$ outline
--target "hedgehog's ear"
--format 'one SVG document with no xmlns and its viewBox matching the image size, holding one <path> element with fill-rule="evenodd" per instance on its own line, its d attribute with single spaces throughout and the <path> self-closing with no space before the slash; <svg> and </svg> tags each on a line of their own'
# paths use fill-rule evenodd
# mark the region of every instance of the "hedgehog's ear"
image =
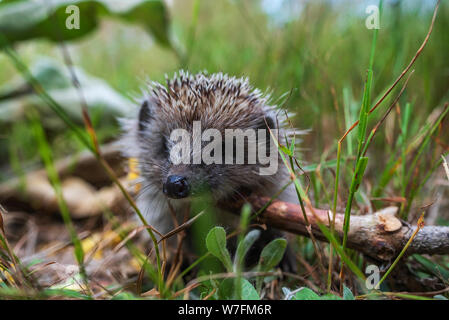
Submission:
<svg viewBox="0 0 449 320">
<path fill-rule="evenodd" d="M 274 119 L 270 116 L 265 116 L 266 123 L 270 129 L 274 129 L 276 128 L 276 124 Z"/>
<path fill-rule="evenodd" d="M 269 129 L 275 129 L 276 127 L 276 125 L 274 119 L 270 116 L 267 115 L 263 118 L 262 118 L 258 126 L 257 125 L 257 129 L 267 129 L 267 124 Z"/>
<path fill-rule="evenodd" d="M 138 119 L 138 121 L 139 131 L 143 131 L 145 129 L 145 125 L 147 124 L 153 119 L 152 110 L 150 110 L 150 105 L 148 100 L 145 100 L 142 104 L 140 108 Z"/>
<path fill-rule="evenodd" d="M 268 129 L 276 129 L 276 124 L 274 120 L 271 116 L 265 115 L 265 117 L 261 119 L 257 129 L 261 129 L 266 130 L 265 135 L 266 148 L 266 152 L 271 152 L 268 150 L 271 150 L 271 144 L 270 146 L 271 140 L 271 135 Z"/>
</svg>

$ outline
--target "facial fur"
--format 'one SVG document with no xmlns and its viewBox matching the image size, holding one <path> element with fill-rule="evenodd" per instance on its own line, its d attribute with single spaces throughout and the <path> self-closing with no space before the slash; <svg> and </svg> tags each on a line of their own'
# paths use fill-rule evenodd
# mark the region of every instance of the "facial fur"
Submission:
<svg viewBox="0 0 449 320">
<path fill-rule="evenodd" d="M 199 142 L 203 148 L 206 143 L 194 134 L 193 125 L 194 121 L 199 121 L 202 131 L 212 128 L 224 133 L 224 129 L 265 129 L 269 141 L 270 134 L 267 128 L 282 130 L 282 121 L 276 115 L 275 107 L 269 104 L 269 96 L 252 87 L 246 78 L 230 77 L 221 73 L 208 75 L 202 73 L 190 75 L 181 71 L 179 75 L 167 80 L 166 86 L 152 82 L 142 101 L 138 114 L 134 119 L 123 120 L 124 135 L 121 141 L 121 147 L 127 157 L 137 158 L 142 180 L 141 193 L 138 198 L 138 204 L 154 226 L 165 229 L 168 213 L 168 200 L 176 208 L 189 199 L 205 191 L 209 192 L 214 200 L 231 199 L 238 196 L 242 190 L 250 190 L 259 194 L 271 196 L 287 182 L 288 176 L 280 158 L 277 172 L 273 175 L 260 175 L 258 170 L 262 165 L 257 161 L 253 164 L 174 164 L 169 155 L 176 143 L 169 138 L 174 129 L 183 129 L 191 134 L 192 143 Z M 182 183 L 188 184 L 188 196 L 182 195 L 182 199 L 173 199 L 167 196 L 166 184 L 173 177 L 183 177 Z M 284 131 L 279 131 L 279 142 L 283 143 Z M 259 143 L 259 141 L 247 141 L 246 147 L 252 143 Z M 175 187 L 182 186 L 180 181 Z"/>
</svg>

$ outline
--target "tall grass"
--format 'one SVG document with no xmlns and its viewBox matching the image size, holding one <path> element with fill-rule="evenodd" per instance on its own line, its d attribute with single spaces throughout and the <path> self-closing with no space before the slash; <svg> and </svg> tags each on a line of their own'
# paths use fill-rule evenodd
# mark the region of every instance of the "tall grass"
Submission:
<svg viewBox="0 0 449 320">
<path fill-rule="evenodd" d="M 84 252 L 80 241 L 71 218 L 69 210 L 64 198 L 61 182 L 55 167 L 51 149 L 47 141 L 43 128 L 42 128 L 38 114 L 34 110 L 29 112 L 31 125 L 31 129 L 35 137 L 40 155 L 46 169 L 47 175 L 55 193 L 57 201 L 63 220 L 70 235 L 74 248 L 75 257 L 79 267 L 80 272 L 86 285 L 89 285 L 84 263 Z"/>
</svg>

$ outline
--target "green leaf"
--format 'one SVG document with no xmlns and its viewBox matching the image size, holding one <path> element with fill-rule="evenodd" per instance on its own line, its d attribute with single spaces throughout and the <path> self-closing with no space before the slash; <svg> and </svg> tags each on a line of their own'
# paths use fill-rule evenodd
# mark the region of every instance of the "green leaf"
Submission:
<svg viewBox="0 0 449 320">
<path fill-rule="evenodd" d="M 138 300 L 142 299 L 142 298 L 135 295 L 129 292 L 122 292 L 112 297 L 112 300 Z"/>
<path fill-rule="evenodd" d="M 279 238 L 272 241 L 264 247 L 260 256 L 259 267 L 259 271 L 263 272 L 267 272 L 278 264 L 281 260 L 285 252 L 287 244 L 287 240 Z"/>
<path fill-rule="evenodd" d="M 240 227 L 242 231 L 242 235 L 243 234 L 246 232 L 250 219 L 251 211 L 251 206 L 249 203 L 245 203 L 242 208 L 241 210 L 240 221 Z"/>
<path fill-rule="evenodd" d="M 336 295 L 332 294 L 327 294 L 320 296 L 309 288 L 304 287 L 295 294 L 292 298 L 292 300 L 342 300 L 342 298 Z"/>
<path fill-rule="evenodd" d="M 352 292 L 349 288 L 344 285 L 343 286 L 343 300 L 355 300 L 355 298 Z"/>
<path fill-rule="evenodd" d="M 260 234 L 260 230 L 251 230 L 245 237 L 238 245 L 236 252 L 234 264 L 236 266 L 241 266 L 247 253 L 256 240 L 259 238 Z"/>
<path fill-rule="evenodd" d="M 228 279 L 224 279 L 220 285 L 218 292 L 219 299 L 228 300 L 235 299 L 236 288 L 235 287 L 236 283 L 235 279 L 229 278 Z M 241 296 L 243 300 L 260 300 L 260 297 L 254 287 L 248 280 L 242 278 L 240 279 L 241 291 Z"/>
<path fill-rule="evenodd" d="M 257 292 L 253 285 L 247 280 L 246 279 L 242 279 L 242 299 L 247 300 L 260 300 L 260 297 Z"/>
<path fill-rule="evenodd" d="M 434 275 L 445 280 L 449 280 L 449 271 L 443 267 L 420 255 L 414 253 L 413 258 L 416 260 L 428 271 L 432 273 Z"/>
<path fill-rule="evenodd" d="M 83 299 L 90 300 L 91 298 L 75 290 L 67 289 L 53 289 L 49 288 L 51 289 L 44 289 L 42 292 L 43 295 L 49 297 L 61 296 L 67 298 Z"/>
<path fill-rule="evenodd" d="M 169 47 L 170 43 L 168 32 L 168 21 L 166 8 L 162 0 L 133 0 L 121 1 L 99 0 L 63 0 L 53 1 L 40 0 L 36 1 L 17 1 L 0 4 L 0 33 L 11 43 L 38 38 L 46 38 L 53 41 L 61 41 L 77 39 L 93 31 L 98 27 L 101 16 L 108 16 L 120 18 L 125 21 L 141 25 L 154 36 L 160 44 Z M 72 16 L 76 11 L 71 10 L 70 5 L 76 5 L 79 9 L 79 29 L 66 27 L 66 19 L 69 24 L 73 24 Z"/>
<path fill-rule="evenodd" d="M 315 293 L 315 292 L 308 288 L 304 288 L 306 287 L 303 288 L 295 294 L 292 300 L 320 300 L 320 299 L 319 295 Z"/>
<path fill-rule="evenodd" d="M 342 298 L 336 295 L 332 294 L 325 294 L 320 297 L 320 300 L 342 300 Z"/>
<path fill-rule="evenodd" d="M 293 156 L 293 155 L 290 149 L 283 145 L 279 144 L 279 149 L 280 149 L 286 154 L 289 156 Z"/>
<path fill-rule="evenodd" d="M 331 168 L 335 168 L 337 164 L 337 159 L 333 159 L 333 160 L 324 161 L 322 162 L 313 164 L 305 165 L 302 168 L 303 171 L 309 173 L 307 172 L 312 172 L 316 170 L 318 167 L 319 166 L 323 169 Z M 343 159 L 344 160 L 345 160 L 344 156 Z M 350 136 L 349 134 L 348 137 Z"/>
<path fill-rule="evenodd" d="M 323 224 L 317 221 L 317 223 L 321 231 L 324 235 L 334 247 L 340 256 L 341 258 L 354 274 L 358 276 L 359 278 L 363 280 L 365 279 L 365 275 L 363 273 L 353 261 L 347 255 L 340 244 L 335 237 L 327 227 Z"/>
<path fill-rule="evenodd" d="M 213 227 L 209 232 L 206 238 L 206 246 L 209 252 L 219 259 L 224 265 L 228 272 L 232 272 L 232 265 L 230 256 L 229 252 L 226 247 L 226 233 L 223 227 Z"/>
<path fill-rule="evenodd" d="M 368 161 L 368 157 L 361 157 L 357 165 L 355 173 L 352 184 L 351 183 L 350 192 L 351 192 L 355 193 L 358 189 L 362 181 L 364 174 Z"/>
<path fill-rule="evenodd" d="M 295 140 L 295 136 L 294 134 L 291 140 L 290 146 L 289 147 L 291 156 L 292 155 L 294 155 L 295 143 L 296 143 Z"/>
</svg>

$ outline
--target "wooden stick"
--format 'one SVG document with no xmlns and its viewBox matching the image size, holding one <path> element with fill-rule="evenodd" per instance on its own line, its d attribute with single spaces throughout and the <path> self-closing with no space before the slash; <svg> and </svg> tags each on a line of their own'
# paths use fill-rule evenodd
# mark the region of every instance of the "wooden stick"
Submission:
<svg viewBox="0 0 449 320">
<path fill-rule="evenodd" d="M 351 222 L 347 246 L 360 252 L 376 260 L 387 261 L 394 259 L 402 249 L 416 228 L 401 220 L 395 216 L 397 207 L 388 207 L 371 215 L 351 215 Z M 303 214 L 299 205 L 275 200 L 257 217 L 258 221 L 274 228 L 305 236 L 309 236 Z M 449 227 L 435 226 L 425 226 L 420 230 L 405 254 L 449 254 Z M 318 226 L 317 221 L 329 227 L 328 215 L 332 214 L 327 210 L 313 208 L 313 211 L 306 207 L 306 215 L 311 225 L 314 236 L 319 240 L 327 241 L 326 237 L 322 234 Z M 251 196 L 246 198 L 256 212 L 260 210 L 269 202 L 271 198 Z M 343 232 L 344 214 L 337 213 L 335 221 L 335 232 L 341 239 Z M 238 215 L 244 202 L 241 202 L 220 204 L 220 206 Z"/>
</svg>

